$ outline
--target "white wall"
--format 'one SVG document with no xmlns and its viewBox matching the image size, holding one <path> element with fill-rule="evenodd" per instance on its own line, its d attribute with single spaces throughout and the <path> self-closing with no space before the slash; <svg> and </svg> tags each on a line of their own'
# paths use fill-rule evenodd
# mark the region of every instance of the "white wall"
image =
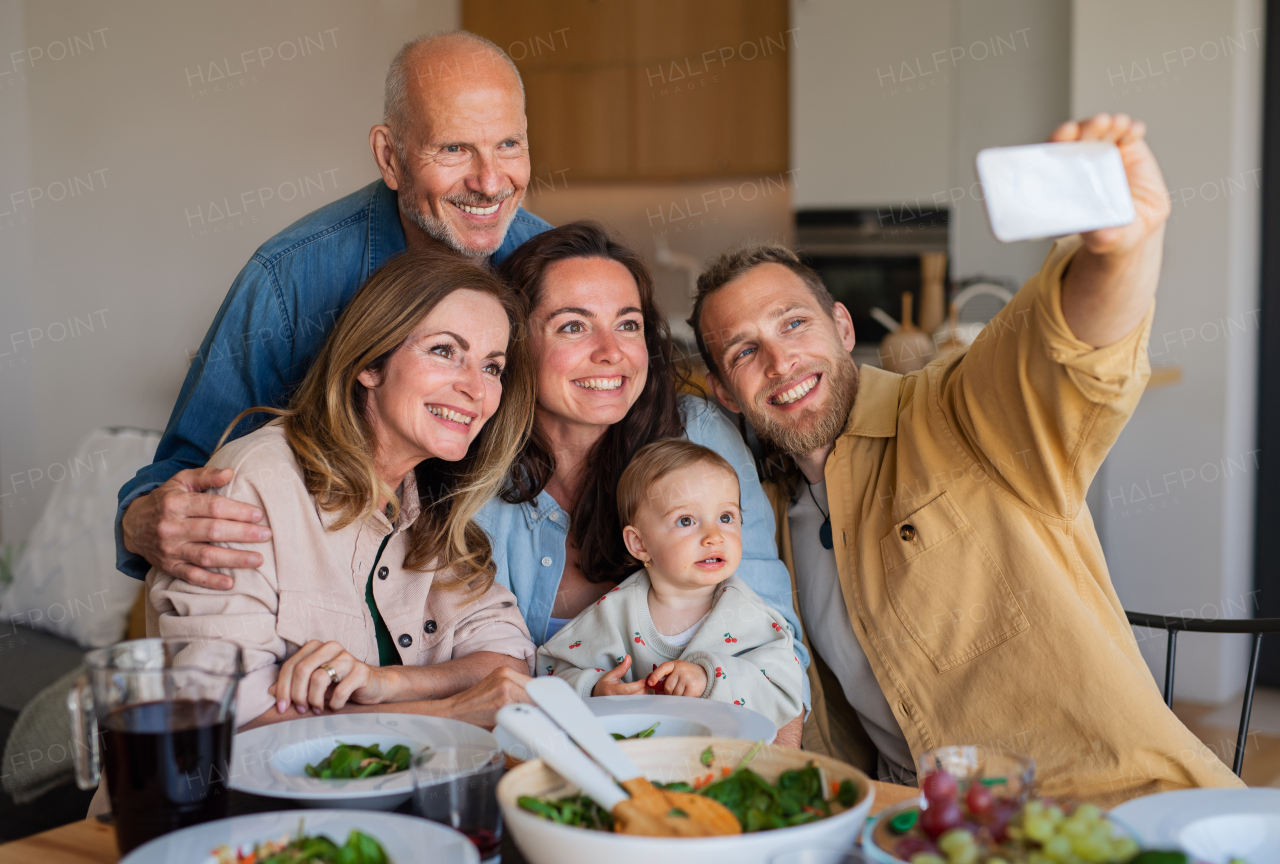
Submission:
<svg viewBox="0 0 1280 864">
<path fill-rule="evenodd" d="M 1148 138 L 1174 195 L 1150 351 L 1153 364 L 1182 366 L 1184 379 L 1177 385 L 1148 392 L 1110 456 L 1103 476 L 1105 503 L 1095 517 L 1104 527 L 1107 556 L 1114 583 L 1127 609 L 1231 618 L 1251 616 L 1253 500 L 1256 475 L 1255 408 L 1257 341 L 1261 87 L 1263 63 L 1262 0 L 1205 3 L 1194 0 L 1074 0 L 1072 110 L 1078 117 L 1097 111 L 1128 112 L 1149 124 Z M 1180 636 L 1176 693 L 1184 698 L 1217 701 L 1237 693 L 1243 681 L 1247 637 Z M 1143 641 L 1156 676 L 1163 676 L 1164 638 Z"/>
<path fill-rule="evenodd" d="M 458 0 L 347 2 L 336 0 L 233 0 L 205 5 L 138 0 L 128 3 L 0 0 L 0 366 L 0 528 L 6 541 L 26 537 L 64 464 L 86 432 L 102 424 L 164 428 L 189 361 L 236 273 L 260 243 L 312 209 L 376 179 L 366 133 L 381 118 L 382 84 L 389 61 L 402 42 L 424 31 L 459 26 Z M 78 195 L 64 191 L 78 177 Z"/>
<path fill-rule="evenodd" d="M 797 171 L 796 208 L 874 206 L 923 199 L 949 189 L 952 94 L 955 67 L 951 66 L 951 4 L 934 0 L 900 0 L 890 3 L 852 2 L 845 0 L 793 0 L 791 27 L 799 31 L 791 69 L 792 165 Z M 942 59 L 935 64 L 933 52 L 941 52 Z"/>
<path fill-rule="evenodd" d="M 976 153 L 983 148 L 1044 141 L 1053 129 L 1070 116 L 1070 0 L 965 0 L 952 4 L 952 43 L 965 51 L 967 62 L 957 62 L 955 76 L 951 169 L 952 185 L 947 197 L 952 207 L 950 226 L 951 273 L 955 279 L 986 275 L 1019 283 L 1038 270 L 1052 245 L 1051 241 L 1002 244 L 991 233 L 975 168 Z"/>
<path fill-rule="evenodd" d="M 863 207 L 901 204 L 946 206 L 952 210 L 951 275 L 957 279 L 983 275 L 1020 281 L 1037 270 L 1051 243 L 1000 244 L 990 234 L 973 160 L 982 147 L 1041 141 L 1068 116 L 1070 0 L 905 0 L 893 3 L 851 3 L 838 0 L 792 0 L 793 25 L 798 31 L 792 70 L 792 151 L 797 183 L 796 207 Z"/>
</svg>

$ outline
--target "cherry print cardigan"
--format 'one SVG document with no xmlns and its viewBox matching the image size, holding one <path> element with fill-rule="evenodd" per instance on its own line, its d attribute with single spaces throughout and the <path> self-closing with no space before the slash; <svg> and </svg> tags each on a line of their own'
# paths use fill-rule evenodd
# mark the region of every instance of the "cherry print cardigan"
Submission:
<svg viewBox="0 0 1280 864">
<path fill-rule="evenodd" d="M 710 612 L 684 649 L 671 644 L 658 632 L 650 616 L 647 596 L 650 584 L 647 572 L 640 569 L 570 622 L 537 650 L 537 675 L 556 675 L 568 681 L 582 697 L 588 697 L 598 680 L 629 654 L 633 664 L 622 680 L 629 682 L 643 679 L 664 662 L 677 659 L 700 665 L 707 673 L 708 685 L 701 697 L 756 710 L 780 727 L 801 715 L 804 671 L 797 657 L 792 632 L 784 617 L 764 603 L 747 584 L 734 575 L 716 587 Z"/>
</svg>

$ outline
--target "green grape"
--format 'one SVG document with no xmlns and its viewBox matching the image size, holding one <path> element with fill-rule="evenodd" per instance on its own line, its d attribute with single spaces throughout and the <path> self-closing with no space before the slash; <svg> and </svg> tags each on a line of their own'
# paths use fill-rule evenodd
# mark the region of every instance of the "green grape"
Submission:
<svg viewBox="0 0 1280 864">
<path fill-rule="evenodd" d="M 1073 839 L 1090 836 L 1094 829 L 1094 823 L 1078 818 L 1075 814 L 1065 820 L 1059 827 L 1059 832 Z"/>
<path fill-rule="evenodd" d="M 947 860 L 938 855 L 932 853 L 922 852 L 914 855 L 910 860 L 910 864 L 948 864 Z"/>
<path fill-rule="evenodd" d="M 949 856 L 960 850 L 974 845 L 974 837 L 970 832 L 962 828 L 954 828 L 941 835 L 937 842 L 940 849 Z"/>
<path fill-rule="evenodd" d="M 988 858 L 985 864 L 1009 864 L 1008 860 L 998 856 Z"/>
<path fill-rule="evenodd" d="M 1123 836 L 1113 840 L 1111 849 L 1111 853 L 1114 859 L 1120 861 L 1127 861 L 1137 855 L 1139 851 L 1139 847 L 1136 841 L 1132 837 Z"/>
<path fill-rule="evenodd" d="M 974 864 L 979 854 L 973 835 L 963 828 L 956 828 L 946 832 L 938 840 L 938 846 L 947 856 L 951 864 Z"/>
<path fill-rule="evenodd" d="M 1044 842 L 1043 851 L 1051 859 L 1062 864 L 1068 864 L 1074 857 L 1071 841 L 1067 837 L 1060 835 L 1054 835 Z"/>
<path fill-rule="evenodd" d="M 1071 838 L 1071 849 L 1078 856 L 1091 864 L 1105 864 L 1113 858 L 1111 839 L 1092 832 L 1085 835 Z"/>
<path fill-rule="evenodd" d="M 1101 820 L 1101 810 L 1094 805 L 1086 803 L 1079 806 L 1073 814 L 1073 817 L 1088 822 L 1095 823 Z"/>
<path fill-rule="evenodd" d="M 1028 816 L 1023 819 L 1023 830 L 1028 838 L 1042 843 L 1054 836 L 1054 825 L 1046 815 Z"/>
<path fill-rule="evenodd" d="M 1046 811 L 1046 816 L 1056 828 L 1064 819 L 1064 815 L 1062 809 L 1056 805 L 1051 805 Z"/>
</svg>

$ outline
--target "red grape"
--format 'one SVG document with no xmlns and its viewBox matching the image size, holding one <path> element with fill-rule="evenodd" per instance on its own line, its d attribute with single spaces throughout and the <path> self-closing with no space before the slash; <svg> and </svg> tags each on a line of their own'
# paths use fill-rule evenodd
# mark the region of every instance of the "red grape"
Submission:
<svg viewBox="0 0 1280 864">
<path fill-rule="evenodd" d="M 966 803 L 970 813 L 978 817 L 983 817 L 990 811 L 994 797 L 990 789 L 975 780 L 970 786 L 966 795 Z"/>
<path fill-rule="evenodd" d="M 1004 842 L 1007 838 L 1008 826 L 1018 808 L 1014 802 L 1001 801 L 993 804 L 987 826 L 993 838 L 997 843 Z"/>
<path fill-rule="evenodd" d="M 926 775 L 921 785 L 922 792 L 931 805 L 943 804 L 956 801 L 958 794 L 958 784 L 954 777 L 945 771 L 941 770 L 936 770 Z"/>
<path fill-rule="evenodd" d="M 951 829 L 957 827 L 963 823 L 963 814 L 957 802 L 952 800 L 944 803 L 933 803 L 929 808 L 922 811 L 919 824 L 924 832 L 934 839 Z"/>
<path fill-rule="evenodd" d="M 909 836 L 897 841 L 893 851 L 896 857 L 904 861 L 910 861 L 913 856 L 923 852 L 936 854 L 937 848 L 934 843 L 919 837 Z"/>
</svg>

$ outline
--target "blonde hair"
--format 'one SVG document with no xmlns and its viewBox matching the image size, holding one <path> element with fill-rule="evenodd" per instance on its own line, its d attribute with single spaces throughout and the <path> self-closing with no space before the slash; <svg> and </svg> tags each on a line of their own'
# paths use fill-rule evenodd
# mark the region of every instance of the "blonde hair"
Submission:
<svg viewBox="0 0 1280 864">
<path fill-rule="evenodd" d="M 621 475 L 617 490 L 617 506 L 622 526 L 633 524 L 635 517 L 653 485 L 670 473 L 695 464 L 704 463 L 725 471 L 737 481 L 737 473 L 730 463 L 713 450 L 682 438 L 669 438 L 650 443 L 639 449 Z"/>
<path fill-rule="evenodd" d="M 421 513 L 409 531 L 405 570 L 454 570 L 456 578 L 441 583 L 464 584 L 477 591 L 488 589 L 495 572 L 489 540 L 473 517 L 499 489 L 532 424 L 534 401 L 534 374 L 526 340 L 519 336 L 525 314 L 521 303 L 497 277 L 453 252 L 435 246 L 411 249 L 375 270 L 343 311 L 286 410 L 256 407 L 235 418 L 227 432 L 249 413 L 266 412 L 282 416 L 286 438 L 303 472 L 306 487 L 323 510 L 340 513 L 332 531 L 373 515 L 380 500 L 390 501 L 392 522 L 399 516 L 397 493 L 375 471 L 376 438 L 365 412 L 368 390 L 357 378 L 364 369 L 380 372 L 427 314 L 454 291 L 466 289 L 490 295 L 502 304 L 510 326 L 501 404 L 473 442 L 466 456 L 456 464 L 430 458 L 416 467 Z"/>
</svg>

